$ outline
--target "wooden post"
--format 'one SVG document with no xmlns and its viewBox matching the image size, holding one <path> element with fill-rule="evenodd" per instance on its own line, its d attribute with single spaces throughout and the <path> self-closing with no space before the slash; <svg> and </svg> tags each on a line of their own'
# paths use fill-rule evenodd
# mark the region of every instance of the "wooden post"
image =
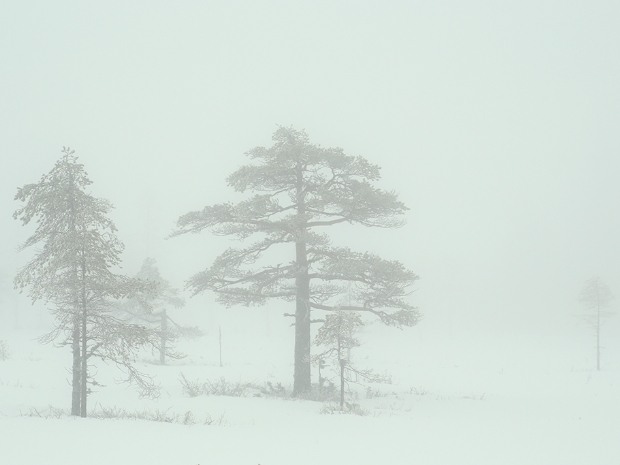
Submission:
<svg viewBox="0 0 620 465">
<path fill-rule="evenodd" d="M 597 371 L 600 371 L 600 334 L 601 318 L 600 305 L 600 301 L 598 297 L 598 287 L 597 289 L 597 317 L 596 334 L 597 354 Z"/>
</svg>

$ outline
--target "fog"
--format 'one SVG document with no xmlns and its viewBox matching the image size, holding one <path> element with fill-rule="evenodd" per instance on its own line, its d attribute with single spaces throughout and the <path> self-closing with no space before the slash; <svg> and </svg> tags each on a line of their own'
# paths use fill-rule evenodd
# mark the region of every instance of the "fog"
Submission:
<svg viewBox="0 0 620 465">
<path fill-rule="evenodd" d="M 331 2 L 301 5 L 284 2 L 187 3 L 182 5 L 121 2 L 98 6 L 63 1 L 62 6 L 21 3 L 3 7 L 1 113 L 3 273 L 10 278 L 23 259 L 15 257 L 15 248 L 26 234 L 10 216 L 17 203 L 12 201 L 17 187 L 35 181 L 54 164 L 63 146 L 72 146 L 94 181 L 92 192 L 117 206 L 113 216 L 126 247 L 125 268 L 134 271 L 145 256 L 155 256 L 178 283 L 206 265 L 217 250 L 211 237 L 163 242 L 180 214 L 235 197 L 223 179 L 247 160 L 243 153 L 258 145 L 268 146 L 278 124 L 306 130 L 315 144 L 341 147 L 349 154 L 362 156 L 383 167 L 381 187 L 396 190 L 409 209 L 406 226 L 398 231 L 358 231 L 366 249 L 401 260 L 422 277 L 414 301 L 429 318 L 437 308 L 473 315 L 490 307 L 493 314 L 520 312 L 567 312 L 584 280 L 596 273 L 611 283 L 619 281 L 620 238 L 618 134 L 620 58 L 617 25 L 619 10 L 614 2 L 581 3 L 561 6 L 537 2 L 510 5 L 442 3 L 436 4 Z"/>
<path fill-rule="evenodd" d="M 306 131 L 311 143 L 338 148 L 381 166 L 380 189 L 397 192 L 408 209 L 402 228 L 386 229 L 336 225 L 326 229 L 334 243 L 399 261 L 421 277 L 408 299 L 424 316 L 420 323 L 403 331 L 372 325 L 356 357 L 394 374 L 394 389 L 412 408 L 396 413 L 367 396 L 385 418 L 352 424 L 356 433 L 342 434 L 342 450 L 355 450 L 360 462 L 411 463 L 405 454 L 395 461 L 375 454 L 387 440 L 398 454 L 416 437 L 432 463 L 456 463 L 474 449 L 485 456 L 470 463 L 513 463 L 493 456 L 493 450 L 511 451 L 515 463 L 555 463 L 540 451 L 565 452 L 565 459 L 602 464 L 617 442 L 617 375 L 620 371 L 620 318 L 610 319 L 603 330 L 603 376 L 591 382 L 595 364 L 594 339 L 577 298 L 585 281 L 597 274 L 616 294 L 620 293 L 620 3 L 611 1 L 566 2 L 245 1 L 3 2 L 0 9 L 0 334 L 12 346 L 13 360 L 0 365 L 0 421 L 33 405 L 67 405 L 69 352 L 36 346 L 33 338 L 51 329 L 52 321 L 43 302 L 32 307 L 28 297 L 13 290 L 14 274 L 30 260 L 35 250 L 16 251 L 34 229 L 13 219 L 17 188 L 36 181 L 51 170 L 65 145 L 74 149 L 93 183 L 89 192 L 115 205 L 110 215 L 125 246 L 122 272 L 134 276 L 147 256 L 155 259 L 163 277 L 179 288 L 235 241 L 206 232 L 167 239 L 181 215 L 211 205 L 246 198 L 226 185 L 226 177 L 250 160 L 243 154 L 257 146 L 271 147 L 271 137 L 280 125 Z M 187 299 L 187 320 L 207 333 L 201 341 L 183 343 L 189 358 L 180 366 L 190 377 L 292 382 L 293 331 L 281 314 L 293 304 L 271 303 L 263 309 L 224 309 L 209 292 Z M 307 444 L 291 439 L 300 463 L 345 463 L 350 456 L 327 460 L 316 452 L 315 441 L 329 454 L 340 448 L 341 423 L 316 418 L 314 407 L 299 403 L 268 404 L 258 400 L 190 399 L 179 390 L 177 365 L 167 371 L 143 358 L 139 362 L 162 378 L 166 393 L 158 408 L 213 416 L 228 411 L 233 428 L 216 432 L 223 458 L 233 449 L 237 463 L 291 463 L 286 447 L 266 451 L 264 431 L 279 437 L 310 438 Z M 20 423 L 13 416 L 0 452 L 36 454 L 20 446 L 19 431 L 39 431 L 38 437 L 56 438 L 45 425 Z M 113 385 L 93 394 L 93 404 L 151 408 Z M 118 463 L 121 447 L 91 457 L 99 434 L 84 428 L 84 456 L 98 463 Z M 153 463 L 166 455 L 125 423 L 126 442 L 149 450 Z M 215 362 L 218 328 L 226 337 L 224 367 Z M 183 449 L 187 463 L 198 463 L 196 440 Z M 39 449 L 48 455 L 66 442 L 62 439 Z M 247 432 L 250 446 L 239 449 L 236 438 Z M 491 400 L 471 407 L 457 399 Z M 173 442 L 185 444 L 190 436 L 180 431 Z M 290 418 L 306 418 L 290 430 Z M 608 309 L 618 311 L 618 299 Z M 443 437 L 456 448 L 444 447 Z"/>
</svg>

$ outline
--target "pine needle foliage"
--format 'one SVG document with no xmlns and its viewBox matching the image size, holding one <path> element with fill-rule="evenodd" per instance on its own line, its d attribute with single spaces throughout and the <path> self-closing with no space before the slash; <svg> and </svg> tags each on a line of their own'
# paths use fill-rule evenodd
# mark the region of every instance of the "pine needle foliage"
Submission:
<svg viewBox="0 0 620 465">
<path fill-rule="evenodd" d="M 380 179 L 380 168 L 359 156 L 346 155 L 341 148 L 324 148 L 310 143 L 307 133 L 281 126 L 273 135 L 273 145 L 269 148 L 257 147 L 246 153 L 253 163 L 241 167 L 227 178 L 228 185 L 239 193 L 252 193 L 247 199 L 235 204 L 229 203 L 218 204 L 185 214 L 177 222 L 178 228 L 171 236 L 208 230 L 215 234 L 245 240 L 251 237 L 256 240 L 246 247 L 226 249 L 207 269 L 192 276 L 186 284 L 194 295 L 210 290 L 216 293 L 219 302 L 228 307 L 235 305 L 262 305 L 274 298 L 295 302 L 295 359 L 294 390 L 296 394 L 310 390 L 310 338 L 311 308 L 331 312 L 337 308 L 374 314 L 384 323 L 395 327 L 412 326 L 419 320 L 421 314 L 405 300 L 410 287 L 419 277 L 398 262 L 385 260 L 373 254 L 355 252 L 346 247 L 332 247 L 329 236 L 321 231 L 339 224 L 354 224 L 371 227 L 392 228 L 403 225 L 401 217 L 407 209 L 394 192 L 381 190 L 372 184 Z M 352 305 L 340 306 L 340 297 L 349 291 Z M 289 256 L 294 251 L 293 259 L 285 260 L 280 257 Z"/>
<path fill-rule="evenodd" d="M 173 287 L 167 280 L 162 277 L 155 260 L 151 258 L 145 258 L 139 272 L 135 275 L 136 279 L 149 283 L 153 287 L 141 292 L 137 292 L 134 296 L 124 301 L 119 307 L 119 311 L 133 321 L 147 326 L 157 331 L 160 337 L 159 352 L 159 361 L 161 365 L 165 365 L 167 359 L 179 359 L 186 356 L 176 350 L 175 345 L 180 337 L 192 338 L 204 335 L 198 327 L 183 326 L 174 321 L 169 314 L 170 309 L 179 309 L 185 306 L 185 299 L 181 297 L 179 289 Z"/>
<path fill-rule="evenodd" d="M 107 200 L 95 198 L 86 189 L 92 184 L 84 168 L 70 148 L 63 148 L 62 155 L 50 172 L 42 176 L 39 182 L 26 185 L 18 190 L 14 199 L 24 204 L 12 215 L 25 226 L 35 221 L 36 231 L 20 246 L 20 250 L 37 246 L 34 256 L 18 273 L 14 279 L 15 287 L 22 291 L 26 289 L 32 301 L 44 300 L 55 318 L 53 330 L 41 338 L 41 342 L 53 342 L 60 346 L 71 345 L 73 354 L 72 375 L 72 415 L 86 416 L 86 402 L 91 386 L 100 385 L 89 374 L 89 361 L 94 357 L 118 365 L 124 372 L 127 380 L 138 385 L 143 395 L 157 395 L 157 388 L 151 379 L 133 366 L 138 350 L 145 345 L 158 346 L 157 333 L 142 325 L 134 324 L 118 317 L 114 309 L 114 302 L 134 295 L 138 292 L 148 292 L 153 286 L 143 281 L 129 278 L 115 273 L 114 269 L 120 265 L 123 245 L 116 235 L 117 229 L 108 215 L 113 207 Z"/>
</svg>

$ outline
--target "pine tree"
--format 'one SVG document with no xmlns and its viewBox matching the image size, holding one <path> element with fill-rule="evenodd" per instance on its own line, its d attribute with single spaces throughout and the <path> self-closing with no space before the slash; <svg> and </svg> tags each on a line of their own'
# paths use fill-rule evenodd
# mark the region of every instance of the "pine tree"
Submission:
<svg viewBox="0 0 620 465">
<path fill-rule="evenodd" d="M 242 240 L 258 235 L 258 240 L 246 248 L 225 250 L 210 268 L 193 276 L 187 283 L 194 295 L 210 289 L 216 293 L 219 301 L 225 305 L 262 305 L 274 297 L 295 302 L 295 345 L 294 394 L 310 391 L 311 308 L 334 312 L 339 296 L 347 292 L 347 283 L 354 283 L 351 294 L 352 304 L 340 309 L 373 313 L 386 324 L 399 327 L 415 325 L 419 318 L 417 310 L 404 300 L 408 288 L 418 277 L 397 261 L 387 261 L 369 253 L 357 253 L 345 247 L 333 247 L 327 235 L 318 231 L 343 223 L 385 228 L 398 227 L 402 222 L 398 219 L 407 209 L 394 192 L 381 191 L 370 183 L 379 179 L 379 167 L 370 163 L 363 158 L 345 155 L 340 148 L 324 148 L 311 144 L 305 132 L 281 127 L 273 135 L 274 144 L 271 148 L 258 147 L 248 152 L 248 156 L 258 163 L 243 166 L 227 178 L 228 185 L 238 192 L 255 192 L 253 196 L 236 204 L 228 203 L 205 207 L 202 211 L 189 212 L 179 218 L 174 236 L 189 232 L 196 233 L 209 229 L 218 235 L 230 235 Z M 285 263 L 274 256 L 269 264 L 263 258 L 265 252 L 294 246 L 294 260 Z"/>
<path fill-rule="evenodd" d="M 581 291 L 578 300 L 586 309 L 589 313 L 586 317 L 586 321 L 593 326 L 596 333 L 596 350 L 597 370 L 600 371 L 601 363 L 600 364 L 601 352 L 600 340 L 601 332 L 601 327 L 605 318 L 609 316 L 610 312 L 605 311 L 614 297 L 609 287 L 604 283 L 600 277 L 596 276 L 587 281 Z"/>
<path fill-rule="evenodd" d="M 48 304 L 55 319 L 54 328 L 41 338 L 42 342 L 56 342 L 60 345 L 71 345 L 73 357 L 72 370 L 72 415 L 86 416 L 89 386 L 98 384 L 89 375 L 89 360 L 94 357 L 115 363 L 125 371 L 129 381 L 137 382 L 145 395 L 155 395 L 157 391 L 151 379 L 134 368 L 132 363 L 139 348 L 145 345 L 157 345 L 156 333 L 141 325 L 132 324 L 115 316 L 113 303 L 118 299 L 129 297 L 140 291 L 145 293 L 151 286 L 147 283 L 115 274 L 112 270 L 120 264 L 123 245 L 117 237 L 115 225 L 107 216 L 113 206 L 107 201 L 94 197 L 85 191 L 92 183 L 71 149 L 63 148 L 63 154 L 49 173 L 43 176 L 39 182 L 19 188 L 15 199 L 24 203 L 13 215 L 25 225 L 36 219 L 36 231 L 21 245 L 20 250 L 37 245 L 38 249 L 32 259 L 15 277 L 15 286 L 21 290 L 27 288 L 33 302 L 42 299 Z"/>
<path fill-rule="evenodd" d="M 180 291 L 172 286 L 169 282 L 162 277 L 156 263 L 153 258 L 146 258 L 135 278 L 150 283 L 155 287 L 152 291 L 138 293 L 133 297 L 126 300 L 120 308 L 121 311 L 130 316 L 132 320 L 146 325 L 157 330 L 160 337 L 159 352 L 160 364 L 164 366 L 167 357 L 175 359 L 185 357 L 180 353 L 175 351 L 174 345 L 180 337 L 197 337 L 203 334 L 199 328 L 179 325 L 170 316 L 168 311 L 172 308 L 177 309 L 185 306 L 185 301 L 180 295 Z"/>
<path fill-rule="evenodd" d="M 315 341 L 315 345 L 327 347 L 325 351 L 318 356 L 319 363 L 330 358 L 334 361 L 339 370 L 340 382 L 340 404 L 341 410 L 344 406 L 345 374 L 347 367 L 352 370 L 348 354 L 352 348 L 359 347 L 360 343 L 353 335 L 363 324 L 362 320 L 359 313 L 347 311 L 338 308 L 331 314 L 327 315 L 324 323 L 318 331 Z"/>
</svg>

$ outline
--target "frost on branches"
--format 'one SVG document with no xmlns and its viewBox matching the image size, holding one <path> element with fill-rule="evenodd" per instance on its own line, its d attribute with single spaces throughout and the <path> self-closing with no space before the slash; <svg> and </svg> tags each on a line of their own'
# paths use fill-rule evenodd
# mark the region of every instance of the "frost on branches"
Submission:
<svg viewBox="0 0 620 465">
<path fill-rule="evenodd" d="M 20 250 L 37 245 L 35 256 L 18 273 L 14 280 L 16 288 L 27 289 L 32 301 L 45 300 L 55 318 L 54 329 L 41 338 L 42 342 L 54 342 L 61 346 L 70 345 L 72 349 L 72 415 L 86 416 L 87 398 L 91 386 L 98 384 L 89 374 L 89 360 L 94 357 L 116 364 L 124 371 L 127 381 L 137 384 L 143 395 L 156 396 L 158 391 L 151 378 L 135 369 L 133 364 L 138 350 L 145 345 L 156 347 L 160 344 L 157 332 L 119 317 L 114 308 L 116 302 L 140 292 L 149 292 L 152 286 L 145 282 L 116 274 L 112 271 L 120 264 L 123 245 L 117 237 L 115 225 L 107 216 L 113 206 L 106 200 L 94 198 L 86 190 L 92 183 L 71 149 L 63 148 L 63 154 L 49 173 L 42 176 L 39 182 L 19 188 L 14 199 L 24 204 L 12 215 L 26 225 L 36 221 L 36 231 L 21 245 Z"/>
<path fill-rule="evenodd" d="M 159 363 L 164 366 L 167 358 L 178 359 L 185 357 L 182 353 L 176 351 L 175 345 L 180 337 L 192 338 L 201 336 L 203 334 L 198 327 L 183 326 L 175 322 L 169 315 L 170 309 L 178 309 L 185 306 L 185 301 L 180 295 L 180 291 L 172 286 L 169 282 L 162 277 L 154 259 L 146 258 L 135 278 L 152 284 L 153 287 L 137 293 L 119 306 L 119 311 L 131 320 L 145 325 L 157 331 L 160 339 L 159 348 Z"/>
<path fill-rule="evenodd" d="M 421 315 L 405 299 L 408 289 L 419 277 L 396 261 L 386 261 L 373 254 L 355 252 L 345 247 L 334 247 L 324 230 L 342 223 L 357 224 L 370 227 L 393 228 L 403 224 L 399 218 L 407 209 L 394 192 L 382 191 L 371 184 L 380 178 L 379 167 L 358 156 L 348 156 L 339 148 L 324 148 L 311 144 L 305 132 L 281 127 L 273 135 L 274 144 L 271 148 L 258 147 L 246 153 L 255 163 L 243 166 L 227 178 L 228 185 L 238 192 L 252 192 L 249 198 L 236 204 L 226 203 L 211 206 L 180 216 L 173 236 L 210 230 L 217 235 L 233 236 L 240 240 L 256 238 L 252 244 L 244 248 L 231 248 L 223 252 L 208 269 L 193 276 L 187 283 L 194 295 L 210 289 L 216 293 L 219 301 L 225 305 L 263 305 L 272 297 L 295 302 L 295 350 L 294 393 L 299 394 L 310 390 L 311 309 L 333 312 L 336 308 L 373 314 L 386 324 L 397 327 L 416 325 Z M 338 306 L 339 298 L 351 287 L 351 305 Z M 292 257 L 289 261 L 281 261 L 282 252 Z"/>
</svg>

